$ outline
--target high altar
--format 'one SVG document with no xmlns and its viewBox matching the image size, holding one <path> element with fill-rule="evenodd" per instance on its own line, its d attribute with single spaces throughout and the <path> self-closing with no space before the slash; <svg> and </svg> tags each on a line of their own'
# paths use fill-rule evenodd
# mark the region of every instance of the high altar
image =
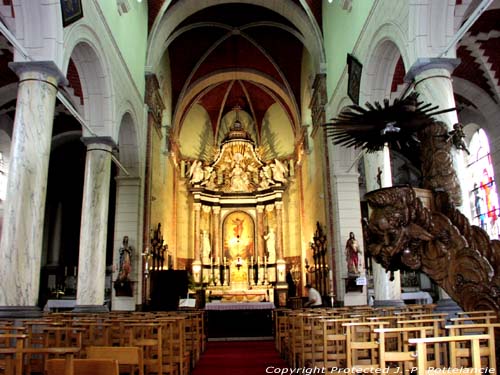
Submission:
<svg viewBox="0 0 500 375">
<path fill-rule="evenodd" d="M 238 120 L 236 120 L 211 163 L 205 164 L 200 160 L 194 160 L 186 168 L 193 200 L 194 224 L 192 232 L 194 237 L 194 258 L 192 269 L 195 281 L 205 287 L 209 299 L 216 299 L 225 302 L 258 302 L 267 301 L 274 302 L 276 295 L 281 306 L 286 296 L 285 270 L 286 266 L 283 256 L 283 227 L 282 198 L 291 174 L 288 162 L 276 159 L 266 162 L 260 158 L 253 142 Z"/>
</svg>

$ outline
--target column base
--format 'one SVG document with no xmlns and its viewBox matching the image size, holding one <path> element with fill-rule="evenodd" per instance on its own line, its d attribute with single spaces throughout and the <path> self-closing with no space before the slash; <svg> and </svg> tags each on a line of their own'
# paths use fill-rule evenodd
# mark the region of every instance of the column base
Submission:
<svg viewBox="0 0 500 375">
<path fill-rule="evenodd" d="M 405 304 L 403 300 L 375 300 L 373 304 L 374 307 L 400 307 L 405 306 Z"/>
<path fill-rule="evenodd" d="M 43 311 L 37 306 L 0 306 L 0 318 L 38 318 L 43 315 Z"/>
<path fill-rule="evenodd" d="M 104 305 L 76 305 L 72 312 L 79 313 L 105 313 L 109 312 L 108 308 Z"/>
</svg>

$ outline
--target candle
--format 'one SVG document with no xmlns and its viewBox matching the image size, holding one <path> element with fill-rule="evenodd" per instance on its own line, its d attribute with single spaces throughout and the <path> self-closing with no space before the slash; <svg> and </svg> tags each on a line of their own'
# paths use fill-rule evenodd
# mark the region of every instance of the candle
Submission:
<svg viewBox="0 0 500 375">
<path fill-rule="evenodd" d="M 74 276 L 78 275 L 77 274 L 77 266 L 74 266 Z"/>
<path fill-rule="evenodd" d="M 64 276 L 67 276 L 67 266 L 65 266 L 64 272 Z"/>
<path fill-rule="evenodd" d="M 257 264 L 260 264 L 260 256 L 257 256 Z"/>
<path fill-rule="evenodd" d="M 253 256 L 251 256 L 250 259 L 250 264 L 253 265 Z"/>
<path fill-rule="evenodd" d="M 227 259 L 224 255 L 224 265 L 226 265 Z"/>
<path fill-rule="evenodd" d="M 215 264 L 220 264 L 220 259 L 221 258 L 217 257 L 217 263 Z"/>
</svg>

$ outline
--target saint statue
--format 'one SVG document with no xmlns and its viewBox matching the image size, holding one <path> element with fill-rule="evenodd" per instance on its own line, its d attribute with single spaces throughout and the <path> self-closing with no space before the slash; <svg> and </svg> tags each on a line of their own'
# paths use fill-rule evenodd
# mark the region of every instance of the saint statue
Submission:
<svg viewBox="0 0 500 375">
<path fill-rule="evenodd" d="M 132 250 L 128 243 L 129 239 L 128 236 L 124 236 L 123 239 L 121 248 L 119 250 L 119 263 L 118 276 L 114 283 L 115 291 L 117 296 L 133 296 L 132 283 L 129 277 L 132 269 L 132 264 L 131 260 Z"/>
<path fill-rule="evenodd" d="M 188 175 L 190 179 L 190 183 L 193 184 L 199 183 L 203 181 L 204 177 L 204 171 L 202 165 L 202 161 L 200 160 L 195 160 L 190 167 L 189 172 L 188 170 Z"/>
<path fill-rule="evenodd" d="M 207 230 L 203 230 L 202 233 L 202 261 L 205 265 L 206 264 L 210 263 L 211 251 L 211 245 L 210 238 L 209 234 Z"/>
<path fill-rule="evenodd" d="M 349 274 L 360 274 L 360 269 L 359 256 L 361 252 L 358 241 L 357 241 L 353 232 L 350 232 L 349 237 L 346 243 L 345 253 L 347 261 L 348 271 Z"/>
<path fill-rule="evenodd" d="M 268 233 L 263 236 L 263 237 L 266 242 L 266 248 L 268 255 L 268 263 L 275 263 L 276 261 L 276 238 L 275 233 L 273 228 L 269 228 Z"/>
</svg>

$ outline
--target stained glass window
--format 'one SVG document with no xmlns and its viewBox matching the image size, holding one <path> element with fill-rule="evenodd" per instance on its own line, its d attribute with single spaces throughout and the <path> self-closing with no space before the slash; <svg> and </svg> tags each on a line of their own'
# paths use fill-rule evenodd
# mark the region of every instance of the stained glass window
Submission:
<svg viewBox="0 0 500 375">
<path fill-rule="evenodd" d="M 483 228 L 490 236 L 490 238 L 499 238 L 499 208 L 497 191 L 491 158 L 488 138 L 483 130 L 479 129 L 473 136 L 469 146 L 470 154 L 468 158 L 468 170 L 471 176 L 469 188 L 470 194 L 470 198 L 472 208 L 473 224 Z"/>
</svg>

